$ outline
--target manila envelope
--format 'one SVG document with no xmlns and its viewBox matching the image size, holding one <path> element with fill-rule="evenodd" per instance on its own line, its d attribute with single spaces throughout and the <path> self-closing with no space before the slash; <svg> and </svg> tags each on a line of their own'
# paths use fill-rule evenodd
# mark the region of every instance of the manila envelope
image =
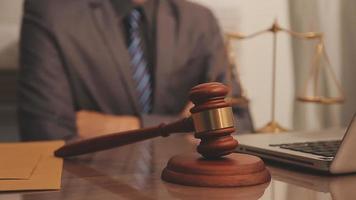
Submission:
<svg viewBox="0 0 356 200">
<path fill-rule="evenodd" d="M 36 190 L 51 190 L 60 189 L 61 183 L 61 177 L 63 165 L 63 159 L 61 158 L 54 157 L 53 152 L 60 147 L 64 145 L 64 141 L 48 141 L 44 142 L 34 142 L 12 143 L 0 143 L 0 162 L 4 160 L 8 162 L 4 165 L 0 164 L 0 175 L 5 175 L 0 177 L 0 191 L 13 191 Z M 3 153 L 2 149 L 7 149 Z M 30 176 L 27 175 L 30 170 Z"/>
<path fill-rule="evenodd" d="M 41 155 L 37 152 L 30 152 L 25 149 L 18 149 L 14 151 L 14 147 L 11 145 L 1 145 L 0 143 L 0 180 L 5 179 L 29 179 L 38 163 L 40 159 Z"/>
</svg>

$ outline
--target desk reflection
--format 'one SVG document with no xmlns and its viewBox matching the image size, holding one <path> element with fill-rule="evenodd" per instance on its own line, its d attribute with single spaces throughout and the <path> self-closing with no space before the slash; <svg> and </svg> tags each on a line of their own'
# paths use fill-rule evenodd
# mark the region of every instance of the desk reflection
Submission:
<svg viewBox="0 0 356 200">
<path fill-rule="evenodd" d="M 284 165 L 284 168 L 273 166 L 269 166 L 269 168 L 273 178 L 270 188 L 271 199 L 302 199 L 319 200 L 323 199 L 338 200 L 342 200 L 355 199 L 356 195 L 356 174 L 351 174 L 334 176 L 328 175 L 317 174 L 309 171 L 304 171 L 301 169 L 296 168 L 289 170 L 287 169 L 288 167 Z"/>
<path fill-rule="evenodd" d="M 98 153 L 65 160 L 62 181 L 62 189 L 58 191 L 46 191 L 11 193 L 0 193 L 0 200 L 43 200 L 47 199 L 56 200 L 101 200 L 120 199 L 147 200 L 160 199 L 164 200 L 169 199 L 180 199 L 184 200 L 199 199 L 210 200 L 217 199 L 256 200 L 254 199 L 273 200 L 326 200 L 341 200 L 355 199 L 356 195 L 356 175 L 332 176 L 318 175 L 293 169 L 287 169 L 290 167 L 276 167 L 276 165 L 267 165 L 272 175 L 272 181 L 266 184 L 249 187 L 235 188 L 203 188 L 177 185 L 165 182 L 160 179 L 161 172 L 169 158 L 176 154 L 187 152 L 195 150 L 195 146 L 181 135 L 171 137 L 152 140 L 152 146 L 142 143 L 127 146 Z M 147 165 L 137 166 L 137 160 L 141 159 L 142 155 L 141 151 L 143 146 L 147 146 L 152 155 Z M 148 167 L 142 171 L 142 166 Z"/>
<path fill-rule="evenodd" d="M 165 183 L 164 186 L 165 188 L 171 196 L 177 199 L 192 200 L 200 199 L 209 200 L 231 199 L 242 200 L 256 200 L 260 199 L 263 195 L 266 189 L 270 183 L 266 183 L 254 186 L 247 187 L 231 188 L 215 188 L 193 187 L 176 185 L 169 183 Z"/>
</svg>

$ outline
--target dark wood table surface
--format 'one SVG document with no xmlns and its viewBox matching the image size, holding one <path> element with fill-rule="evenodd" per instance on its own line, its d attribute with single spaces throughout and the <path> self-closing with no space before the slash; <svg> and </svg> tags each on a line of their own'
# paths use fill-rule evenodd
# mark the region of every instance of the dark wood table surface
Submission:
<svg viewBox="0 0 356 200">
<path fill-rule="evenodd" d="M 356 175 L 338 176 L 326 176 L 303 172 L 299 170 L 292 170 L 285 166 L 278 166 L 269 164 L 268 167 L 272 175 L 272 180 L 270 183 L 256 186 L 240 188 L 204 188 L 184 186 L 167 183 L 160 179 L 161 172 L 170 157 L 177 154 L 195 150 L 195 145 L 190 141 L 186 135 L 177 135 L 166 138 L 161 138 L 155 139 L 150 142 L 144 142 L 98 153 L 65 160 L 62 179 L 62 186 L 61 190 L 55 191 L 40 191 L 9 193 L 0 193 L 0 200 L 42 200 L 46 199 L 53 200 L 61 199 L 66 200 L 94 200 L 127 199 L 147 200 L 156 199 L 239 199 L 237 200 L 254 199 L 299 199 L 317 200 L 330 199 L 356 199 Z M 152 156 L 144 156 L 148 154 L 152 154 Z"/>
</svg>

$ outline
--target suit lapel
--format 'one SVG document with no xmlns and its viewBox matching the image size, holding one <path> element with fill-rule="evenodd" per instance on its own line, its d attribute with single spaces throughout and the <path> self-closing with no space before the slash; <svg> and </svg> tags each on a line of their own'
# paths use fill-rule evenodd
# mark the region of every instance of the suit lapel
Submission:
<svg viewBox="0 0 356 200">
<path fill-rule="evenodd" d="M 126 89 L 128 94 L 136 113 L 139 113 L 139 105 L 138 101 L 136 97 L 135 89 L 130 66 L 130 58 L 127 50 L 126 43 L 123 36 L 123 32 L 119 24 L 120 18 L 116 15 L 114 10 L 109 1 L 95 0 L 91 0 L 91 6 L 93 13 L 95 23 L 107 46 L 110 54 L 116 66 L 114 73 L 108 73 L 108 76 L 117 76 L 115 77 L 110 77 L 114 80 L 121 81 L 124 85 Z"/>
<path fill-rule="evenodd" d="M 157 16 L 156 22 L 157 20 L 156 37 L 155 36 L 156 44 L 156 55 L 155 83 L 155 87 L 154 91 L 155 91 L 154 97 L 155 101 L 154 104 L 154 108 L 161 107 L 159 106 L 160 102 L 156 100 L 158 100 L 161 95 L 160 93 L 164 91 L 165 81 L 168 79 L 163 78 L 169 75 L 167 73 L 172 66 L 174 57 L 174 53 L 175 41 L 177 41 L 177 37 L 175 28 L 176 28 L 175 20 L 174 19 L 170 8 L 167 1 L 160 0 L 159 4 Z"/>
</svg>

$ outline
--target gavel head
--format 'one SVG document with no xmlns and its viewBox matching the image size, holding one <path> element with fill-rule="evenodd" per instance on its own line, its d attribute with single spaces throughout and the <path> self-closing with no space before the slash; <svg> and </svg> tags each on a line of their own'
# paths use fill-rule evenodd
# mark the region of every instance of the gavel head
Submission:
<svg viewBox="0 0 356 200">
<path fill-rule="evenodd" d="M 211 83 L 206 83 L 198 85 L 192 88 L 190 92 L 190 100 L 194 103 L 194 107 L 190 111 L 192 114 L 195 130 L 195 137 L 201 139 L 201 141 L 196 150 L 204 157 L 210 159 L 220 158 L 220 157 L 233 153 L 239 143 L 231 136 L 231 133 L 235 132 L 234 119 L 231 106 L 224 100 L 229 91 L 228 87 L 220 83 L 213 82 Z"/>
</svg>

